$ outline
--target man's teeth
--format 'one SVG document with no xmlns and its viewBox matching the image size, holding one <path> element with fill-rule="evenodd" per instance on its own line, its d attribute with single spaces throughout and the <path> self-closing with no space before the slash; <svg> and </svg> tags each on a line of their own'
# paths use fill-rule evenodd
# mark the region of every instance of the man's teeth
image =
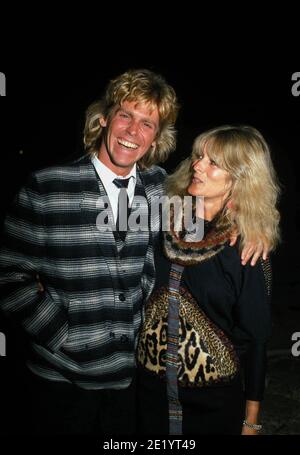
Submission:
<svg viewBox="0 0 300 455">
<path fill-rule="evenodd" d="M 138 148 L 138 145 L 124 140 L 118 140 L 118 143 L 126 147 L 134 149 Z"/>
</svg>

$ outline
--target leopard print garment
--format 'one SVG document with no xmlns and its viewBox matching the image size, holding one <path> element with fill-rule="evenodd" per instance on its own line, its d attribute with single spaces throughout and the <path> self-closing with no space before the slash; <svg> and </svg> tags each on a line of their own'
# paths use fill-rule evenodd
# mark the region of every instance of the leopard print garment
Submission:
<svg viewBox="0 0 300 455">
<path fill-rule="evenodd" d="M 178 381 L 180 386 L 203 386 L 227 382 L 235 376 L 239 369 L 238 359 L 235 353 L 233 346 L 222 330 L 208 319 L 187 290 L 180 288 L 180 307 L 179 318 L 180 322 L 178 356 Z M 162 377 L 165 377 L 166 367 L 167 332 L 168 304 L 168 288 L 162 288 L 153 295 L 148 303 L 146 309 L 144 326 L 139 338 L 137 353 L 138 364 L 147 370 Z"/>
</svg>

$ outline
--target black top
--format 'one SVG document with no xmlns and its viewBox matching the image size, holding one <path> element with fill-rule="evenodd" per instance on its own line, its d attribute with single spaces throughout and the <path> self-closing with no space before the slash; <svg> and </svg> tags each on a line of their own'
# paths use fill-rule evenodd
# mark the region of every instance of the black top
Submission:
<svg viewBox="0 0 300 455">
<path fill-rule="evenodd" d="M 265 377 L 266 355 L 266 342 L 270 335 L 271 327 L 270 302 L 269 294 L 270 274 L 269 262 L 259 260 L 255 266 L 241 264 L 240 252 L 237 247 L 230 247 L 228 241 L 222 250 L 213 257 L 195 265 L 185 266 L 180 283 L 193 296 L 200 308 L 212 322 L 222 330 L 232 342 L 244 368 L 245 386 L 246 399 L 260 401 L 263 397 Z M 168 287 L 171 262 L 165 257 L 160 243 L 156 249 L 156 284 L 154 292 L 163 287 Z"/>
</svg>

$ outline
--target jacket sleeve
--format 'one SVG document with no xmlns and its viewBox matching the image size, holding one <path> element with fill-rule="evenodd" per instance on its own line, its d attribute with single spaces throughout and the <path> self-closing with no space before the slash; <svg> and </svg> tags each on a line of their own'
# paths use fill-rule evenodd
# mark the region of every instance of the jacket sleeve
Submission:
<svg viewBox="0 0 300 455">
<path fill-rule="evenodd" d="M 67 338 L 68 332 L 68 318 L 67 311 L 62 304 L 55 302 L 47 292 L 38 292 L 37 274 L 42 274 L 42 264 L 44 259 L 46 231 L 43 220 L 43 212 L 46 202 L 46 198 L 42 196 L 37 180 L 33 174 L 29 180 L 27 185 L 19 192 L 5 221 L 4 228 L 3 242 L 0 254 L 0 282 L 1 296 L 0 307 L 7 315 L 22 325 L 26 332 L 39 344 L 43 345 L 54 352 L 60 348 Z"/>
<path fill-rule="evenodd" d="M 271 334 L 271 312 L 270 305 L 271 283 L 271 269 L 270 262 L 261 260 L 253 267 L 248 264 L 242 267 L 242 286 L 236 308 L 236 326 L 234 331 L 236 340 L 243 346 L 244 353 L 243 359 L 245 386 L 245 396 L 247 400 L 261 401 L 263 399 L 265 382 L 266 366 L 266 348 L 267 342 Z"/>
</svg>

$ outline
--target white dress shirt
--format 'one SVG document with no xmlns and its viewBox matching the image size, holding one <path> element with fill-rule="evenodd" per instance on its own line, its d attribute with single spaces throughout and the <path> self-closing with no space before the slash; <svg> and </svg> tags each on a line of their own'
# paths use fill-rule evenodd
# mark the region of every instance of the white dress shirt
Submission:
<svg viewBox="0 0 300 455">
<path fill-rule="evenodd" d="M 131 206 L 133 199 L 135 190 L 136 180 L 136 165 L 135 163 L 129 174 L 125 176 L 121 176 L 116 174 L 100 161 L 96 155 L 94 155 L 91 160 L 95 168 L 95 169 L 101 180 L 108 196 L 112 208 L 114 219 L 116 222 L 117 214 L 118 198 L 120 190 L 113 182 L 114 178 L 122 179 L 126 179 L 131 177 L 128 184 L 127 192 L 129 200 L 129 205 Z"/>
</svg>

